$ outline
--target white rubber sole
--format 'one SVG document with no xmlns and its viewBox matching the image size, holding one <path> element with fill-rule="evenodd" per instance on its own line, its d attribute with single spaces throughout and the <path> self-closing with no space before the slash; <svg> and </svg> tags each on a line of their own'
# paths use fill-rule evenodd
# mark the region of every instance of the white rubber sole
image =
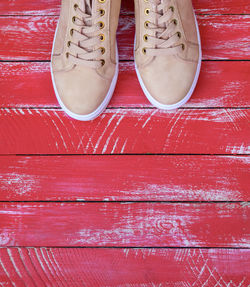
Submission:
<svg viewBox="0 0 250 287">
<path fill-rule="evenodd" d="M 113 78 L 108 92 L 100 106 L 94 111 L 91 113 L 86 115 L 82 115 L 76 114 L 70 111 L 64 104 L 61 99 L 57 90 L 54 78 L 52 66 L 52 56 L 51 57 L 50 72 L 51 70 L 51 77 L 55 94 L 59 104 L 64 112 L 69 116 L 74 119 L 81 121 L 90 121 L 95 119 L 105 110 L 109 103 L 111 99 L 115 89 L 118 77 L 119 71 L 119 58 L 117 44 L 116 46 L 116 67 L 115 74 Z M 58 26 L 57 26 L 55 35 L 53 43 L 52 55 L 53 55 L 54 48 L 55 42 Z"/>
<path fill-rule="evenodd" d="M 136 61 L 135 62 L 135 68 L 138 79 L 142 89 L 145 95 L 152 105 L 156 107 L 157 108 L 164 110 L 173 110 L 178 108 L 184 105 L 191 97 L 197 84 L 201 68 L 202 57 L 201 42 L 199 30 L 197 21 L 195 16 L 195 20 L 198 38 L 199 50 L 199 59 L 196 72 L 194 79 L 194 80 L 190 89 L 186 96 L 180 101 L 174 104 L 170 105 L 166 105 L 162 104 L 154 99 L 150 94 L 146 88 L 141 77 L 139 72 L 137 68 Z M 135 40 L 134 46 L 134 50 L 135 52 L 136 39 Z"/>
</svg>

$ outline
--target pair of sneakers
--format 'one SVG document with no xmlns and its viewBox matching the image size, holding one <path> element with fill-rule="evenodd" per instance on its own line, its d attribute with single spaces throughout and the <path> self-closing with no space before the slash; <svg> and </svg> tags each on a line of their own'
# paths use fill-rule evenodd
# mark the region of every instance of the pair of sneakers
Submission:
<svg viewBox="0 0 250 287">
<path fill-rule="evenodd" d="M 120 11 L 121 0 L 62 0 L 61 11 L 53 46 L 51 72 L 55 92 L 60 105 L 65 112 L 74 119 L 85 121 L 93 120 L 104 111 L 110 101 L 116 85 L 118 74 L 118 53 L 116 39 L 116 33 Z M 141 86 L 146 96 L 153 106 L 166 110 L 175 109 L 186 103 L 192 95 L 198 79 L 201 63 L 201 48 L 199 32 L 191 0 L 135 0 L 136 37 L 134 51 L 136 72 Z"/>
</svg>

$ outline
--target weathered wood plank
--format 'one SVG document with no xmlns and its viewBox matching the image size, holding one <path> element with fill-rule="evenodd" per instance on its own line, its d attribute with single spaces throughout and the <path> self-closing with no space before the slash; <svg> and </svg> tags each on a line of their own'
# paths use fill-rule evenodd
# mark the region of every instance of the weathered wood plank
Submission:
<svg viewBox="0 0 250 287">
<path fill-rule="evenodd" d="M 158 246 L 165 247 L 238 247 L 250 248 L 249 236 L 250 232 L 249 218 L 250 214 L 250 205 L 237 203 L 163 203 L 53 203 L 0 203 L 0 214 L 1 246 L 48 246 L 52 247 L 71 246 L 119 246 L 154 247 Z"/>
<path fill-rule="evenodd" d="M 24 14 L 33 15 L 58 15 L 60 8 L 60 0 L 41 0 L 38 2 L 27 0 L 20 0 L 16 2 L 5 0 L 1 0 L 0 7 L 1 15 L 26 15 Z M 239 1 L 231 0 L 219 0 L 221 1 L 213 0 L 193 0 L 193 4 L 195 9 L 197 13 L 214 14 L 248 14 L 250 9 L 250 5 L 248 0 L 237 0 Z M 122 13 L 133 13 L 133 4 L 134 0 L 122 0 Z"/>
<path fill-rule="evenodd" d="M 31 109 L 15 109 L 1 108 L 0 113 L 0 154 L 86 154 L 162 153 L 209 154 L 249 154 L 249 122 L 250 110 L 246 109 L 228 110 L 229 109 L 207 110 L 196 109 L 171 111 L 163 111 L 155 109 L 126 109 L 108 110 L 93 122 L 82 122 L 71 119 L 63 112 L 59 110 Z"/>
<path fill-rule="evenodd" d="M 4 156 L 0 157 L 0 201 L 39 201 L 44 200 L 51 201 L 104 201 L 145 201 L 149 200 L 154 201 L 250 201 L 249 180 L 250 173 L 249 169 L 250 157 L 198 156 L 148 156 L 53 156 L 47 157 L 36 156 L 28 157 Z"/>
<path fill-rule="evenodd" d="M 200 30 L 201 38 L 203 59 L 213 60 L 222 59 L 240 60 L 241 59 L 250 59 L 250 35 L 248 31 L 250 24 L 250 15 L 199 15 L 197 18 Z M 133 16 L 127 16 L 125 17 L 121 17 L 120 22 L 120 27 L 118 31 L 118 40 L 120 56 L 120 59 L 124 60 L 133 59 L 134 57 L 133 53 L 134 43 L 134 20 Z"/>
<path fill-rule="evenodd" d="M 58 17 L 52 16 L 29 16 L 25 17 L 0 17 L 0 37 L 2 40 L 0 48 L 0 60 L 49 60 L 51 51 L 54 34 Z M 212 16 L 206 15 L 202 15 L 197 17 L 200 26 L 203 50 L 203 55 L 204 59 L 232 59 L 237 60 L 250 58 L 250 49 L 249 51 L 250 39 L 249 33 L 250 15 L 216 15 Z M 118 33 L 118 41 L 120 53 L 120 59 L 124 60 L 133 59 L 134 23 L 134 18 L 131 16 L 121 16 L 120 21 L 120 27 Z"/>
<path fill-rule="evenodd" d="M 202 69 L 198 85 L 194 94 L 191 99 L 185 106 L 190 107 L 250 107 L 250 83 L 249 78 L 250 62 L 235 62 L 203 62 Z M 0 63 L 0 91 L 0 107 L 59 107 L 58 103 L 54 94 L 51 79 L 49 63 L 34 63 L 29 62 L 25 63 Z M 151 105 L 147 100 L 143 93 L 136 76 L 133 62 L 120 62 L 120 72 L 116 91 L 109 106 L 112 107 L 150 107 Z"/>
<path fill-rule="evenodd" d="M 39 248 L 0 248 L 0 255 L 1 260 L 0 269 L 0 276 L 2 285 L 7 287 L 18 286 L 72 286 L 76 287 L 89 286 L 93 287 L 108 286 L 144 287 L 191 286 L 195 287 L 206 286 L 228 286 L 247 287 L 250 282 L 249 265 L 250 255 L 250 251 L 241 249 L 234 250 L 218 249 L 115 249 L 81 249 Z"/>
</svg>

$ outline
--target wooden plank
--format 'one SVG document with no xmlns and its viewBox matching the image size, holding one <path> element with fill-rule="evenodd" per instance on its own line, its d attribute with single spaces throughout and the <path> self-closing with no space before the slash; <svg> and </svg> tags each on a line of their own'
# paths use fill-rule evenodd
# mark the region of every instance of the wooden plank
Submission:
<svg viewBox="0 0 250 287">
<path fill-rule="evenodd" d="M 14 2 L 6 0 L 2 0 L 0 3 L 0 7 L 1 15 L 26 15 L 24 14 L 31 15 L 59 15 L 60 11 L 60 5 L 61 1 L 59 0 L 43 0 L 37 1 L 23 0 L 19 0 Z"/>
<path fill-rule="evenodd" d="M 191 99 L 185 106 L 190 107 L 250 107 L 250 84 L 249 80 L 250 62 L 236 62 L 226 61 L 224 62 L 203 62 L 202 69 L 198 85 L 194 94 Z M 49 63 L 36 63 L 28 62 L 24 63 L 0 63 L 0 91 L 0 107 L 59 107 L 58 103 L 54 94 L 51 79 Z M 120 73 L 116 90 L 109 107 L 150 107 L 151 105 L 143 94 L 135 73 L 133 62 L 120 62 Z"/>
<path fill-rule="evenodd" d="M 94 287 L 107 286 L 145 287 L 190 286 L 198 287 L 203 286 L 228 286 L 247 287 L 250 282 L 249 266 L 250 254 L 250 250 L 235 249 L 237 250 L 213 249 L 107 249 L 81 249 L 39 248 L 2 248 L 0 251 L 1 262 L 0 269 L 0 276 L 2 285 L 7 287 L 18 286 L 63 286 L 65 287 L 70 285 L 75 287 L 90 286 Z"/>
<path fill-rule="evenodd" d="M 238 1 L 232 0 L 222 0 L 218 1 L 214 0 L 194 0 L 192 1 L 197 13 L 212 14 L 249 14 L 250 9 L 250 5 L 248 0 L 236 0 Z"/>
<path fill-rule="evenodd" d="M 210 110 L 192 109 L 188 110 L 166 111 L 154 109 L 126 109 L 108 110 L 94 121 L 88 122 L 75 121 L 59 110 L 33 109 L 15 109 L 1 108 L 0 113 L 0 154 L 100 154 L 149 153 L 214 154 L 249 154 L 249 122 L 250 110 L 244 109 L 230 110 L 226 109 Z"/>
<path fill-rule="evenodd" d="M 24 156 L 0 156 L 0 201 L 76 201 L 174 201 L 250 201 L 249 182 L 250 170 L 249 172 L 250 157 L 202 156 L 144 156 L 52 156 L 48 157 L 34 156 L 30 157 Z"/>
<path fill-rule="evenodd" d="M 250 15 L 198 15 L 197 18 L 200 30 L 203 59 L 211 60 L 226 59 L 237 60 L 246 59 L 250 59 L 250 35 L 248 31 L 250 24 Z M 134 45 L 134 20 L 133 16 L 129 16 L 125 17 L 121 17 L 120 23 L 120 27 L 118 31 L 118 39 L 120 59 L 124 60 L 133 59 L 134 57 L 133 53 Z"/>
<path fill-rule="evenodd" d="M 0 35 L 2 42 L 0 49 L 0 60 L 49 60 L 51 51 L 54 34 L 58 17 L 50 16 L 30 16 L 25 17 L 0 17 Z M 249 48 L 250 42 L 249 28 L 250 22 L 250 15 L 202 15 L 197 17 L 200 26 L 203 49 L 203 55 L 204 59 L 230 59 L 237 60 L 250 58 L 250 52 Z M 134 18 L 131 16 L 121 16 L 120 23 L 120 27 L 118 33 L 118 41 L 120 53 L 120 59 L 124 60 L 133 59 L 134 25 Z"/>
<path fill-rule="evenodd" d="M 33 15 L 58 15 L 60 11 L 60 0 L 41 0 L 37 3 L 29 0 L 20 0 L 14 3 L 10 1 L 6 0 L 1 0 L 0 7 L 1 15 L 26 15 L 24 14 Z M 215 0 L 193 0 L 193 4 L 195 8 L 197 13 L 212 14 L 248 14 L 250 9 L 250 5 L 248 0 L 237 0 L 239 1 L 231 0 L 223 0 L 219 1 Z M 133 4 L 134 0 L 122 0 L 122 13 L 133 13 Z"/>
<path fill-rule="evenodd" d="M 89 246 L 154 247 L 158 246 L 163 247 L 239 247 L 250 248 L 250 243 L 249 237 L 250 231 L 249 219 L 250 213 L 250 205 L 237 203 L 141 203 L 61 203 L 43 203 L 0 203 L 0 216 L 1 246 L 48 246 L 52 247 L 73 246 Z"/>
<path fill-rule="evenodd" d="M 220 16 L 216 15 L 214 16 L 198 16 L 198 20 L 200 24 L 200 29 L 202 45 L 202 51 L 204 58 L 212 60 L 215 59 L 232 59 L 236 60 L 241 58 L 250 60 L 250 36 L 249 32 L 250 19 L 250 15 L 244 16 L 240 19 L 241 16 L 226 16 L 222 19 Z M 248 28 L 245 28 L 247 24 Z"/>
</svg>

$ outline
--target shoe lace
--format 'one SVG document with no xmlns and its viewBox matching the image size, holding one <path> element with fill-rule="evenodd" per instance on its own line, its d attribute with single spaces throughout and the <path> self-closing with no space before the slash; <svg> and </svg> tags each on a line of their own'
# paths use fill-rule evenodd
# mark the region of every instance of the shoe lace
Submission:
<svg viewBox="0 0 250 287">
<path fill-rule="evenodd" d="M 147 2 L 151 4 L 152 9 L 146 9 L 145 11 L 146 15 L 152 16 L 153 22 L 147 21 L 145 23 L 145 27 L 151 31 L 152 33 L 144 35 L 144 41 L 149 43 L 151 47 L 149 48 L 143 48 L 143 53 L 150 56 L 171 55 L 179 53 L 185 49 L 185 45 L 181 41 L 181 32 L 178 31 L 178 23 L 176 19 L 174 19 L 174 14 L 175 8 L 172 0 L 148 0 Z"/>
<path fill-rule="evenodd" d="M 100 21 L 95 25 L 97 19 L 103 16 L 102 12 L 105 10 L 101 10 L 95 13 L 92 8 L 92 0 L 83 0 L 83 6 L 82 10 L 77 4 L 74 4 L 75 16 L 72 17 L 72 21 L 75 27 L 70 30 L 71 40 L 67 43 L 68 47 L 68 51 L 65 56 L 74 64 L 79 65 L 84 65 L 95 69 L 99 68 L 105 64 L 105 61 L 101 58 L 105 51 L 106 50 L 102 47 L 96 49 L 96 46 L 101 46 L 101 42 L 105 40 L 105 35 L 99 32 L 104 27 L 104 23 Z"/>
</svg>

